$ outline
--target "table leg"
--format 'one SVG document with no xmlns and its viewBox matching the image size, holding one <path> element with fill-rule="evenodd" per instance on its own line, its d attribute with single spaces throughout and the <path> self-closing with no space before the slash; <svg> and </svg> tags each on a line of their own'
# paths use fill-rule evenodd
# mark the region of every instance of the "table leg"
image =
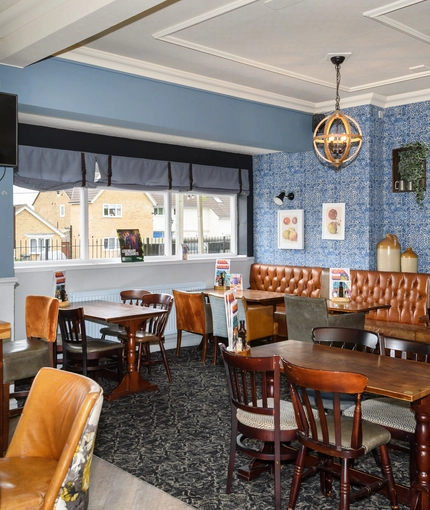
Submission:
<svg viewBox="0 0 430 510">
<path fill-rule="evenodd" d="M 415 470 L 415 479 L 411 481 L 411 500 L 410 509 L 417 510 L 428 510 L 430 507 L 430 396 L 428 396 L 411 404 L 415 414 L 417 423 L 415 434 L 415 459 L 413 459 Z"/>
<path fill-rule="evenodd" d="M 130 328 L 126 328 L 128 331 L 127 354 L 127 370 L 120 384 L 109 394 L 105 398 L 111 401 L 130 394 L 146 391 L 154 391 L 159 387 L 142 378 L 136 367 L 136 352 L 135 332 L 137 331 Z"/>
</svg>

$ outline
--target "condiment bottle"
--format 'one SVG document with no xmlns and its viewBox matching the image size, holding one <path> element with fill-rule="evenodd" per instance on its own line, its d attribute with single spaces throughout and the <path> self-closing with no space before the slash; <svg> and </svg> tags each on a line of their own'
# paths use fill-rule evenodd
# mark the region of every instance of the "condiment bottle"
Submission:
<svg viewBox="0 0 430 510">
<path fill-rule="evenodd" d="M 238 330 L 238 336 L 241 341 L 242 346 L 242 350 L 246 350 L 247 349 L 246 332 L 245 326 L 245 322 L 246 321 L 242 320 L 240 322 L 239 332 Z"/>
</svg>

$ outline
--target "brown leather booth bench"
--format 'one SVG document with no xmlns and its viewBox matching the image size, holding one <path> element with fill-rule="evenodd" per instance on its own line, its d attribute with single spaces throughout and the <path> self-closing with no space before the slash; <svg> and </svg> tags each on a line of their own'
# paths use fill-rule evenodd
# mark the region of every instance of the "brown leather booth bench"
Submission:
<svg viewBox="0 0 430 510">
<path fill-rule="evenodd" d="M 250 269 L 250 289 L 282 293 L 308 297 L 321 297 L 321 291 L 323 276 L 327 280 L 325 286 L 328 290 L 328 272 L 326 269 L 323 274 L 323 268 L 319 267 L 295 266 L 281 266 L 253 263 Z M 281 340 L 287 338 L 287 331 L 284 305 L 277 305 L 275 312 L 275 320 L 278 324 L 278 336 Z"/>
<path fill-rule="evenodd" d="M 365 328 L 392 337 L 410 339 L 426 342 L 430 342 L 430 332 L 425 323 L 419 322 L 420 318 L 426 315 L 429 304 L 429 288 L 430 274 L 422 273 L 411 273 L 358 270 L 351 269 L 352 286 L 351 291 L 351 299 L 358 302 L 390 304 L 390 308 L 371 311 L 366 315 Z M 329 269 L 318 267 L 273 265 L 256 263 L 251 265 L 250 272 L 250 288 L 252 289 L 311 297 L 329 297 Z M 285 311 L 283 305 L 277 305 L 275 313 L 275 320 L 278 324 L 278 335 L 279 339 L 287 338 Z"/>
<path fill-rule="evenodd" d="M 390 337 L 408 339 L 426 342 L 430 342 L 430 332 L 425 323 L 419 322 L 419 318 L 426 315 L 429 304 L 429 284 L 430 274 L 420 273 L 387 272 L 383 271 L 358 270 L 351 269 L 351 300 L 362 303 L 379 303 L 390 304 L 390 308 L 371 311 L 365 317 L 365 328 L 372 331 L 378 332 Z"/>
</svg>

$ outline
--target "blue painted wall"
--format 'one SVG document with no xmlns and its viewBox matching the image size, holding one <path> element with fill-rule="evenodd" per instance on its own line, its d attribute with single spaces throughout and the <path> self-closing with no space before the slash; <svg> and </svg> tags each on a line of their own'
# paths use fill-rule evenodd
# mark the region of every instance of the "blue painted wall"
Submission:
<svg viewBox="0 0 430 510">
<path fill-rule="evenodd" d="M 108 70 L 51 58 L 22 69 L 0 66 L 0 91 L 18 94 L 19 111 L 76 120 L 186 137 L 264 148 L 270 150 L 297 151 L 310 150 L 312 146 L 311 125 L 313 115 L 239 99 Z"/>
<path fill-rule="evenodd" d="M 424 209 L 417 206 L 413 193 L 392 193 L 392 149 L 420 139 L 430 145 L 430 101 L 398 107 L 388 108 L 383 113 L 383 118 L 379 118 L 379 108 L 368 106 L 345 109 L 345 113 L 356 119 L 362 128 L 364 141 L 361 152 L 355 162 L 343 169 L 336 171 L 321 164 L 312 151 L 293 154 L 279 153 L 254 157 L 254 233 L 256 262 L 332 267 L 371 268 L 376 270 L 376 245 L 389 232 L 398 236 L 403 251 L 409 245 L 419 255 L 419 272 L 430 272 L 429 193 L 426 193 Z M 305 221 L 305 250 L 277 249 L 277 214 L 279 209 L 303 209 Z M 344 202 L 346 206 L 345 240 L 322 240 L 322 203 Z M 286 200 L 281 208 L 274 204 L 273 197 L 282 189 L 295 192 L 296 198 L 291 202 Z"/>
</svg>

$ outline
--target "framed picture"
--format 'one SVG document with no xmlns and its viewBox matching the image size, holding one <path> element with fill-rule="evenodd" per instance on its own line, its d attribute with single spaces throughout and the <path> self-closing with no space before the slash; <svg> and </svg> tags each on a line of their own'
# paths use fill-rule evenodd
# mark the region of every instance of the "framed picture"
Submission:
<svg viewBox="0 0 430 510">
<path fill-rule="evenodd" d="M 284 210 L 282 211 L 278 211 L 278 248 L 285 249 L 304 249 L 304 210 Z"/>
<path fill-rule="evenodd" d="M 324 203 L 322 210 L 322 239 L 340 240 L 344 240 L 345 236 L 345 203 Z"/>
</svg>

